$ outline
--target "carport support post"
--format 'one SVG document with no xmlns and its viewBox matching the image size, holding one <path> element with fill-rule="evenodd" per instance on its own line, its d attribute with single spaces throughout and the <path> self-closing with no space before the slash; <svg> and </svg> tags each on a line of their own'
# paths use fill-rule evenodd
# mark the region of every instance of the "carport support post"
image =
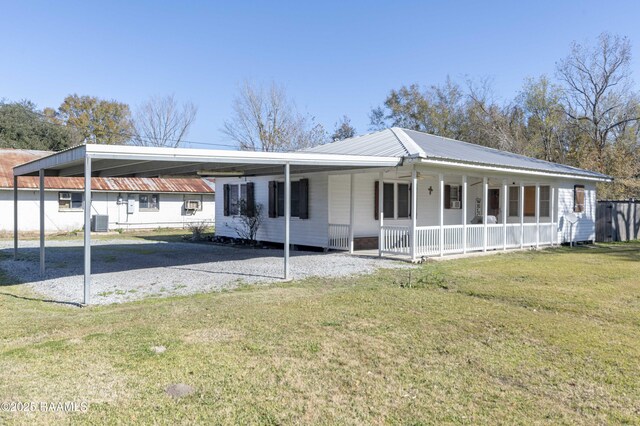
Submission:
<svg viewBox="0 0 640 426">
<path fill-rule="evenodd" d="M 383 210 L 384 206 L 384 185 L 383 181 L 384 177 L 384 171 L 379 172 L 378 189 L 378 194 L 379 192 L 378 201 L 378 205 L 379 227 L 379 257 L 382 257 L 382 255 L 384 244 L 384 228 L 383 230 L 384 222 L 384 214 Z"/>
<path fill-rule="evenodd" d="M 444 180 L 444 176 L 441 172 L 439 175 L 439 256 L 443 258 L 444 252 L 444 187 L 445 189 Z"/>
<path fill-rule="evenodd" d="M 520 248 L 522 249 L 524 246 L 524 185 L 521 181 L 519 191 L 519 206 L 520 226 Z"/>
<path fill-rule="evenodd" d="M 416 244 L 417 213 L 417 196 L 418 186 L 417 172 L 414 165 L 412 172 L 411 195 L 411 238 L 410 243 L 411 245 L 410 250 L 412 262 L 416 260 L 416 253 L 417 249 Z"/>
<path fill-rule="evenodd" d="M 39 239 L 40 261 L 40 274 L 44 276 L 45 270 L 45 191 L 45 176 L 44 169 L 40 169 L 39 172 Z"/>
<path fill-rule="evenodd" d="M 502 207 L 502 215 L 503 237 L 503 250 L 507 250 L 507 226 L 508 204 L 508 200 L 507 193 L 508 191 L 507 180 L 503 178 L 502 187 L 502 194 L 503 198 Z"/>
<path fill-rule="evenodd" d="M 291 192 L 290 169 L 290 164 L 286 163 L 284 168 L 285 172 L 285 231 L 284 254 L 284 279 L 287 280 L 289 279 L 289 258 L 290 254 L 289 250 L 290 238 L 290 228 L 291 206 Z"/>
<path fill-rule="evenodd" d="M 349 243 L 349 251 L 352 255 L 354 251 L 354 235 L 355 213 L 355 174 L 351 172 L 350 179 L 350 210 Z"/>
<path fill-rule="evenodd" d="M 539 248 L 540 236 L 540 186 L 537 182 L 535 188 L 535 204 L 536 226 L 536 248 Z"/>
<path fill-rule="evenodd" d="M 85 157 L 84 184 L 84 264 L 84 304 L 90 304 L 91 265 L 91 158 L 87 156 Z"/>
<path fill-rule="evenodd" d="M 13 180 L 14 188 L 14 260 L 17 260 L 18 254 L 18 176 L 14 176 Z"/>
<path fill-rule="evenodd" d="M 550 242 L 551 246 L 553 246 L 555 241 L 555 236 L 557 233 L 557 229 L 555 225 L 554 227 L 555 205 L 555 188 L 552 184 L 550 187 L 550 217 L 551 227 Z"/>
<path fill-rule="evenodd" d="M 466 254 L 467 250 L 467 185 L 467 175 L 463 175 L 462 180 L 462 192 L 461 196 L 462 200 L 462 217 L 463 233 L 462 237 L 463 249 L 463 253 Z"/>
<path fill-rule="evenodd" d="M 483 252 L 487 252 L 488 228 L 488 178 L 483 176 L 483 236 Z"/>
</svg>

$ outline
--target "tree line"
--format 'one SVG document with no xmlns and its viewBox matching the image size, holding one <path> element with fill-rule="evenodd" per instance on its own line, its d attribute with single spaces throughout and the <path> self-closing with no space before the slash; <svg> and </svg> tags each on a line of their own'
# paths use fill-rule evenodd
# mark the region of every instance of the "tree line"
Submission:
<svg viewBox="0 0 640 426">
<path fill-rule="evenodd" d="M 554 76 L 528 77 L 522 88 L 512 99 L 499 100 L 489 79 L 456 81 L 448 77 L 443 83 L 430 85 L 410 84 L 390 91 L 381 104 L 370 111 L 370 131 L 395 126 L 426 132 L 546 160 L 597 171 L 613 176 L 614 184 L 599 185 L 599 198 L 640 197 L 640 96 L 633 83 L 631 69 L 631 44 L 629 38 L 603 33 L 592 46 L 573 43 L 568 55 L 557 62 Z M 179 104 L 173 95 L 150 98 L 132 114 L 127 104 L 87 96 L 69 95 L 57 109 L 47 108 L 40 112 L 32 102 L 0 103 L 0 147 L 59 150 L 82 142 L 176 147 L 182 144 L 197 114 L 197 107 L 190 102 Z M 347 114 L 339 119 L 330 132 L 310 114 L 301 112 L 282 86 L 273 82 L 266 86 L 245 82 L 238 89 L 229 118 L 223 124 L 221 132 L 241 150 L 266 151 L 291 151 L 352 137 L 357 133 Z"/>
</svg>

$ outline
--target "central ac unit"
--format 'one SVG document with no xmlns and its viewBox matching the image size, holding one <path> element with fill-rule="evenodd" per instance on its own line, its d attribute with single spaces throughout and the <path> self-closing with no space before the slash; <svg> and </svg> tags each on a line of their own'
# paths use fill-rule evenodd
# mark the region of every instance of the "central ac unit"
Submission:
<svg viewBox="0 0 640 426">
<path fill-rule="evenodd" d="M 201 201 L 199 200 L 186 200 L 185 203 L 185 210 L 200 210 L 201 208 Z"/>
<path fill-rule="evenodd" d="M 450 206 L 450 208 L 455 209 L 460 209 L 461 207 L 461 202 L 459 201 L 451 201 Z"/>
<path fill-rule="evenodd" d="M 108 215 L 93 215 L 91 219 L 91 231 L 96 232 L 108 232 L 109 222 Z"/>
</svg>

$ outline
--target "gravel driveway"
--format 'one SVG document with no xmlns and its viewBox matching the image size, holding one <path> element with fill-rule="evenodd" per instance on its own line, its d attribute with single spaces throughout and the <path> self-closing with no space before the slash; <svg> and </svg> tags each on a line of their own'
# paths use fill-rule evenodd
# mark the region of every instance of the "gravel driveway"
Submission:
<svg viewBox="0 0 640 426">
<path fill-rule="evenodd" d="M 128 240 L 97 240 L 92 242 L 92 273 L 91 304 L 103 304 L 120 303 L 155 296 L 182 295 L 230 289 L 244 283 L 265 283 L 282 281 L 283 265 L 283 250 L 239 248 L 209 244 L 199 244 L 184 242 L 165 242 L 134 239 Z M 10 276 L 47 298 L 62 302 L 82 302 L 83 288 L 83 250 L 81 241 L 47 241 L 46 260 L 47 272 L 43 278 L 39 273 L 39 250 L 37 241 L 21 241 L 20 246 L 20 261 L 13 261 L 12 242 L 0 242 L 0 268 Z M 291 273 L 294 280 L 313 276 L 336 277 L 375 272 L 379 268 L 405 268 L 410 266 L 406 263 L 392 260 L 353 256 L 343 253 L 325 253 L 291 251 Z"/>
</svg>

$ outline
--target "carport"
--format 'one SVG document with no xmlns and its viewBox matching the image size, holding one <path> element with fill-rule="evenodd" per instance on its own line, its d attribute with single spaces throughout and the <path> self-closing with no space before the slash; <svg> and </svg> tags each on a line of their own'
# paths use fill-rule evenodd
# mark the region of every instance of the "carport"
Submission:
<svg viewBox="0 0 640 426">
<path fill-rule="evenodd" d="M 18 209 L 19 181 L 20 176 L 39 176 L 40 214 L 40 270 L 44 275 L 45 267 L 44 198 L 45 176 L 84 176 L 84 304 L 90 304 L 91 266 L 91 177 L 154 177 L 162 175 L 181 176 L 208 176 L 212 177 L 235 176 L 285 175 L 285 226 L 283 266 L 283 279 L 289 279 L 289 260 L 291 185 L 291 175 L 298 173 L 354 171 L 361 169 L 394 167 L 400 165 L 401 157 L 385 157 L 294 152 L 288 153 L 236 151 L 177 148 L 165 148 L 86 144 L 65 150 L 21 165 L 14 168 L 14 259 L 18 258 L 19 246 L 18 229 L 19 213 Z"/>
</svg>

